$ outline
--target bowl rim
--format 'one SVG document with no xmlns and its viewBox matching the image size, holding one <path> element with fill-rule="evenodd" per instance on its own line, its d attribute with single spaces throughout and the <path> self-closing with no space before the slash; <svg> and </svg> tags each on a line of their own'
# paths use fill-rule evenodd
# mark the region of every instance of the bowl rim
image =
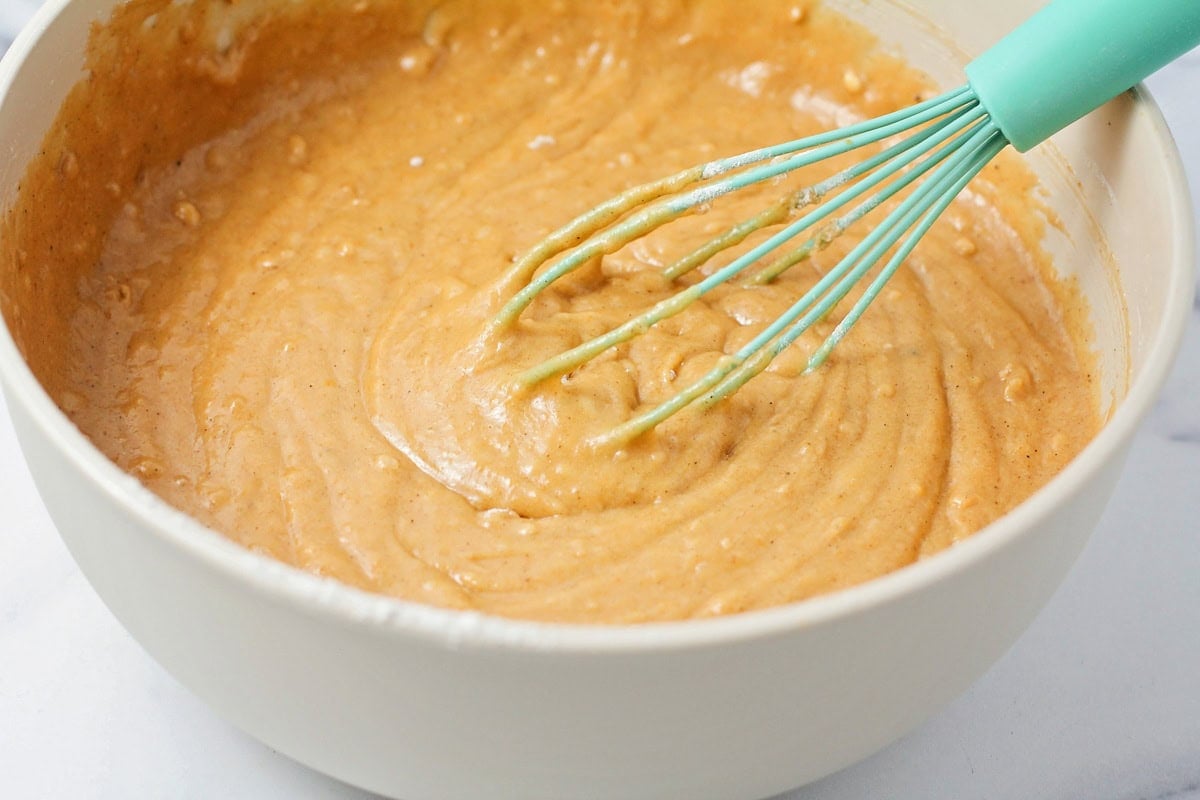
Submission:
<svg viewBox="0 0 1200 800">
<path fill-rule="evenodd" d="M 721 617 L 626 624 L 561 623 L 508 618 L 478 612 L 435 607 L 362 590 L 252 552 L 165 502 L 109 460 L 53 402 L 17 349 L 6 321 L 0 327 L 0 381 L 10 404 L 19 405 L 50 444 L 115 504 L 153 536 L 209 569 L 257 593 L 328 621 L 382 636 L 411 636 L 431 644 L 463 649 L 499 649 L 533 653 L 632 653 L 700 648 L 777 635 L 826 624 L 912 595 L 968 570 L 1032 531 L 1066 498 L 1080 491 L 1128 442 L 1165 383 L 1183 338 L 1194 292 L 1195 220 L 1182 159 L 1160 108 L 1143 84 L 1133 88 L 1130 114 L 1144 114 L 1151 127 L 1166 181 L 1163 194 L 1175 258 L 1169 266 L 1165 312 L 1155 326 L 1144 365 L 1104 427 L 1061 472 L 1007 514 L 950 548 L 862 584 L 793 603 Z M 0 105 L 1 109 L 29 56 L 47 40 L 46 30 L 75 0 L 50 0 L 41 7 L 0 61 Z"/>
</svg>

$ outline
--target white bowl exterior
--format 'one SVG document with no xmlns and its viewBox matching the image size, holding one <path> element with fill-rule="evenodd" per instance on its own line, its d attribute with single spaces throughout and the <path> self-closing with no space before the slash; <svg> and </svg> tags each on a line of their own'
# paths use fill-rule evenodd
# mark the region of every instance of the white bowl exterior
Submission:
<svg viewBox="0 0 1200 800">
<path fill-rule="evenodd" d="M 309 607 L 211 563 L 165 539 L 43 436 L 19 402 L 13 419 L 48 508 L 81 569 L 127 630 L 172 674 L 239 727 L 305 764 L 365 788 L 402 798 L 700 798 L 766 797 L 848 765 L 892 741 L 963 690 L 1015 640 L 1057 586 L 1091 530 L 1120 471 L 1117 457 L 1042 520 L 1042 535 L 1015 536 L 988 556 L 927 586 L 831 619 L 784 626 L 765 634 L 679 645 L 664 637 L 663 647 L 513 646 L 474 639 L 469 633 L 429 638 L 377 620 L 353 620 Z"/>
<path fill-rule="evenodd" d="M 1070 132 L 1062 145 L 1099 220 L 1126 224 L 1109 232 L 1130 308 L 1134 384 L 1105 431 L 1063 475 L 1002 521 L 951 551 L 862 587 L 802 604 L 713 621 L 616 628 L 539 625 L 422 608 L 352 590 L 249 554 L 170 509 L 104 459 L 48 400 L 5 333 L 0 336 L 0 370 L 16 429 L 47 507 L 82 571 L 127 630 L 171 673 L 235 724 L 301 762 L 365 788 L 404 798 L 759 798 L 814 779 L 866 756 L 914 726 L 976 679 L 1019 635 L 1054 590 L 1079 552 L 1113 487 L 1135 425 L 1161 384 L 1181 333 L 1191 279 L 1190 213 L 1177 160 L 1152 106 L 1124 102 L 1088 126 L 1121 119 L 1140 171 L 1110 170 L 1109 153 L 1096 153 L 1086 130 Z M 61 0 L 67 8 L 26 59 L 31 33 L 22 38 L 0 71 L 0 199 L 7 202 L 62 97 L 79 76 L 78 65 L 88 23 L 111 8 L 112 0 Z M 978 29 L 1006 30 L 1039 2 L 980 3 L 967 15 L 954 0 L 930 0 L 914 5 L 958 35 L 972 51 L 980 46 Z"/>
</svg>

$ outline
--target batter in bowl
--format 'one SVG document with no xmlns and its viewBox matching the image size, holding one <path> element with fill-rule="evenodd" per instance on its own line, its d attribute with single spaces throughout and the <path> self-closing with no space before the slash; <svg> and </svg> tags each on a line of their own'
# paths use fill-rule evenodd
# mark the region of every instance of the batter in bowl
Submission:
<svg viewBox="0 0 1200 800">
<path fill-rule="evenodd" d="M 247 547 L 348 584 L 420 602 L 535 620 L 618 623 L 720 615 L 791 602 L 872 579 L 954 544 L 1024 500 L 1078 452 L 1100 426 L 1085 313 L 1071 284 L 1058 280 L 1037 247 L 1044 223 L 1020 160 L 1000 158 L 949 211 L 822 369 L 802 376 L 806 356 L 837 321 L 836 314 L 730 399 L 702 413 L 684 413 L 621 449 L 592 448 L 587 440 L 688 384 L 786 308 L 856 241 L 850 233 L 768 286 L 728 285 L 677 317 L 566 376 L 515 392 L 513 374 L 608 328 L 678 290 L 655 270 L 789 189 L 791 182 L 744 194 L 587 266 L 540 298 L 511 330 L 485 338 L 486 322 L 513 290 L 497 280 L 515 257 L 569 218 L 626 187 L 696 163 L 895 109 L 927 95 L 924 78 L 876 50 L 869 34 L 822 7 L 769 1 L 752 17 L 736 1 L 486 2 L 378 1 L 337 8 L 294 5 L 242 26 L 254 3 L 226 11 L 156 2 L 132 3 L 96 35 L 91 82 L 76 90 L 5 225 L 5 313 L 43 384 L 101 450 L 166 500 Z M 38 327 L 68 308 L 67 325 Z"/>
</svg>

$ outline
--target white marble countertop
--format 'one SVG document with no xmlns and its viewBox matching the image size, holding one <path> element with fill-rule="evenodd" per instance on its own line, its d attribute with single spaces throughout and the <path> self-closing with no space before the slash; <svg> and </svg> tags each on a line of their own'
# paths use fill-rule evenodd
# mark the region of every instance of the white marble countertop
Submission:
<svg viewBox="0 0 1200 800">
<path fill-rule="evenodd" d="M 1200 800 L 1200 421 L 1200 295 L 1183 349 L 1164 396 L 1134 443 L 1122 481 L 1089 546 L 1061 589 L 1016 646 L 961 698 L 913 733 L 872 758 L 814 785 L 785 795 L 786 800 L 839 800 L 855 798 L 1166 800 Z M 0 496 L 4 497 L 0 539 L 0 798 L 364 798 L 368 796 L 292 763 L 223 722 L 161 670 L 111 617 L 70 560 L 36 494 L 0 400 Z M 1194 52 L 1149 81 L 1179 141 L 1195 193 L 1200 197 L 1200 52 Z M 0 0 L 0 51 L 36 6 L 38 0 Z"/>
</svg>

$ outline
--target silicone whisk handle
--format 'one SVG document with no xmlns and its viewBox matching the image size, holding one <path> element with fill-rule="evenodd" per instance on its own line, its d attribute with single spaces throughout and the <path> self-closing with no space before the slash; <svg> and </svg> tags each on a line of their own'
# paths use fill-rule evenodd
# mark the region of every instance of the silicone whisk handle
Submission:
<svg viewBox="0 0 1200 800">
<path fill-rule="evenodd" d="M 988 113 L 1015 148 L 1024 152 L 1129 88 L 1200 42 L 1200 0 L 1055 0 L 974 61 L 965 69 L 970 85 Z"/>
</svg>

